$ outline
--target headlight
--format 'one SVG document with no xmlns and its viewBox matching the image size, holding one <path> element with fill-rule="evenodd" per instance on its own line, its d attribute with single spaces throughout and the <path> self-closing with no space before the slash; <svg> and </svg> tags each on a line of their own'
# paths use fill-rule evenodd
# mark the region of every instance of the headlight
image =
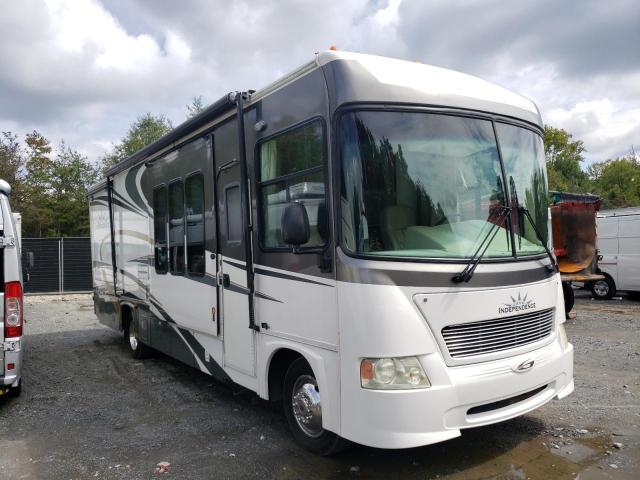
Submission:
<svg viewBox="0 0 640 480">
<path fill-rule="evenodd" d="M 565 328 L 563 324 L 558 325 L 558 333 L 561 345 L 563 351 L 567 350 L 569 344 L 568 339 Z"/>
<path fill-rule="evenodd" d="M 361 386 L 368 389 L 413 389 L 430 387 L 431 385 L 420 363 L 416 357 L 404 357 L 402 358 L 375 358 L 363 359 L 360 366 Z"/>
</svg>

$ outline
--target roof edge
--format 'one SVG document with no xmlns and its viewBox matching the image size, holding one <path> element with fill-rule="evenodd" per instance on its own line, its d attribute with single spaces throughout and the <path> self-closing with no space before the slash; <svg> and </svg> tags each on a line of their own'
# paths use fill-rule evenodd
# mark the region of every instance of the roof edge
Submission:
<svg viewBox="0 0 640 480">
<path fill-rule="evenodd" d="M 225 95 L 197 115 L 187 120 L 151 144 L 141 149 L 132 155 L 113 166 L 105 172 L 106 177 L 110 177 L 124 170 L 136 165 L 149 156 L 171 145 L 189 133 L 195 130 L 209 122 L 231 108 L 235 105 L 234 98 L 235 93 L 232 92 Z"/>
</svg>

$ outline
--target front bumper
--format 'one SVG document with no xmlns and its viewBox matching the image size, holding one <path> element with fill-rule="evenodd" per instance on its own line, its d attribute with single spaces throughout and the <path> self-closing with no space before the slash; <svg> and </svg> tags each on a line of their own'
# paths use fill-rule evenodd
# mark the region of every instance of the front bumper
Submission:
<svg viewBox="0 0 640 480">
<path fill-rule="evenodd" d="M 557 340 L 542 348 L 513 357 L 488 362 L 448 368 L 440 354 L 430 354 L 419 358 L 432 384 L 431 389 L 392 391 L 369 390 L 343 384 L 341 427 L 341 436 L 358 443 L 378 448 L 409 448 L 439 442 L 459 436 L 462 429 L 491 424 L 512 418 L 536 409 L 554 398 L 562 398 L 573 392 L 573 348 L 570 343 L 564 351 Z M 517 372 L 516 367 L 529 360 L 534 360 L 534 366 L 523 372 Z"/>
<path fill-rule="evenodd" d="M 12 338 L 0 343 L 0 387 L 18 387 L 21 378 L 22 360 L 22 351 L 23 343 L 21 338 Z M 14 368 L 9 368 L 11 364 Z"/>
</svg>

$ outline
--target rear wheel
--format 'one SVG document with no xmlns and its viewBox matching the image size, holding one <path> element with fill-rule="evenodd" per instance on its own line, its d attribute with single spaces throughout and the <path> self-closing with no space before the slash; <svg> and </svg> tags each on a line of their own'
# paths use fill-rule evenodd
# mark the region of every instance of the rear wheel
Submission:
<svg viewBox="0 0 640 480">
<path fill-rule="evenodd" d="M 600 300 L 609 300 L 614 296 L 616 292 L 616 288 L 615 284 L 613 280 L 610 276 L 605 274 L 605 279 L 596 281 L 591 284 L 591 290 L 593 298 Z"/>
<path fill-rule="evenodd" d="M 17 387 L 11 387 L 7 393 L 8 396 L 12 398 L 16 398 L 20 396 L 22 391 L 22 380 L 20 380 Z"/>
<path fill-rule="evenodd" d="M 575 302 L 575 297 L 573 289 L 570 282 L 563 282 L 562 285 L 564 297 L 565 310 L 566 316 L 573 309 Z"/>
<path fill-rule="evenodd" d="M 348 442 L 332 432 L 322 428 L 322 406 L 319 388 L 312 370 L 304 358 L 299 358 L 290 365 L 285 376 L 283 392 L 283 405 L 288 425 L 294 437 L 303 447 L 312 452 L 324 456 L 336 453 L 347 446 Z"/>
<path fill-rule="evenodd" d="M 127 322 L 124 329 L 124 341 L 131 355 L 135 359 L 143 359 L 148 357 L 152 354 L 152 349 L 142 342 L 138 337 L 137 333 L 131 324 L 131 322 Z"/>
</svg>

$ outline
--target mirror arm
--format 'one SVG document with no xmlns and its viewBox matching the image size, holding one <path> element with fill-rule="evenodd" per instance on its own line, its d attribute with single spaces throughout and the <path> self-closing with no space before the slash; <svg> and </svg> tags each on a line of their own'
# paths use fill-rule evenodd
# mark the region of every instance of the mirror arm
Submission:
<svg viewBox="0 0 640 480">
<path fill-rule="evenodd" d="M 292 246 L 291 252 L 296 255 L 315 254 L 319 255 L 319 259 L 318 266 L 321 272 L 328 273 L 332 271 L 332 264 L 329 245 L 321 247 L 316 247 L 301 249 L 300 246 Z"/>
<path fill-rule="evenodd" d="M 302 249 L 300 246 L 292 245 L 292 253 L 297 254 L 322 254 L 326 248 L 322 247 L 318 247 L 306 248 Z"/>
</svg>

